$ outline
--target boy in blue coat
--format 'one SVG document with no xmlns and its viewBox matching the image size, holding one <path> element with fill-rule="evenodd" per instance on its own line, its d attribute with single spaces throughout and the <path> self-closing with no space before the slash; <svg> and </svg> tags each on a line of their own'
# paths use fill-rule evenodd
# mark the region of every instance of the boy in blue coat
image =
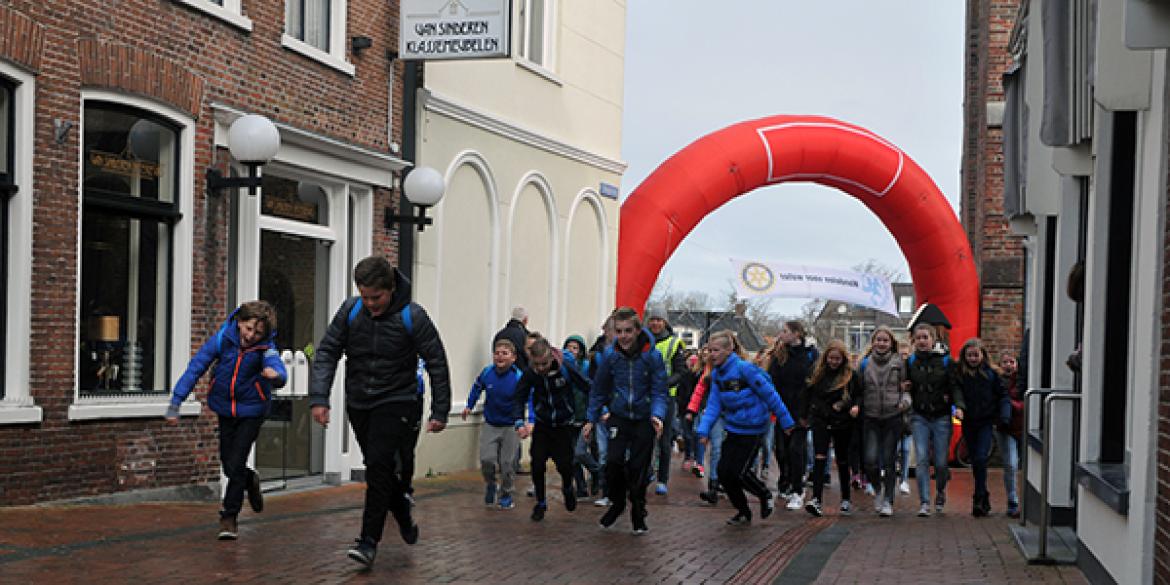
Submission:
<svg viewBox="0 0 1170 585">
<path fill-rule="evenodd" d="M 516 363 L 517 352 L 513 343 L 506 339 L 500 339 L 495 342 L 493 354 L 493 365 L 487 367 L 477 376 L 461 415 L 463 420 L 467 420 L 482 393 L 484 397 L 483 419 L 479 441 L 479 453 L 482 473 L 486 484 L 484 502 L 489 507 L 495 505 L 497 492 L 499 496 L 498 505 L 501 510 L 514 508 L 512 495 L 519 440 L 514 430 L 512 414 L 515 391 L 522 374 Z M 497 470 L 499 470 L 500 480 L 498 491 L 496 480 Z"/>
<path fill-rule="evenodd" d="M 177 424 L 180 406 L 206 371 L 214 364 L 212 384 L 207 399 L 209 408 L 217 414 L 221 464 L 228 481 L 220 513 L 220 529 L 217 536 L 219 540 L 235 540 L 238 534 L 237 521 L 246 489 L 252 511 L 259 513 L 263 507 L 259 475 L 245 464 L 265 417 L 270 411 L 273 390 L 284 386 L 288 374 L 275 346 L 276 312 L 268 302 L 258 300 L 246 302 L 236 309 L 219 330 L 200 349 L 177 384 L 165 416 L 169 424 Z"/>
</svg>

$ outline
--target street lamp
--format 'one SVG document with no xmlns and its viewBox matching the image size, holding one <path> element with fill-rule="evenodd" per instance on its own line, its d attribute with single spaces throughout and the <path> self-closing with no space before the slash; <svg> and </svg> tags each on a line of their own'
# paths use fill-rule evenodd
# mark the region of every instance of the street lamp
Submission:
<svg viewBox="0 0 1170 585">
<path fill-rule="evenodd" d="M 423 231 L 427 225 L 432 225 L 433 219 L 426 216 L 426 209 L 437 204 L 443 197 L 445 190 L 445 181 L 443 175 L 435 169 L 430 167 L 415 167 L 408 172 L 402 184 L 404 194 L 409 202 L 417 208 L 415 215 L 402 215 L 394 214 L 392 208 L 387 207 L 385 211 L 384 223 L 385 229 L 391 229 L 396 224 L 408 224 L 417 225 L 418 231 Z"/>
<path fill-rule="evenodd" d="M 217 169 L 209 168 L 207 172 L 207 187 L 210 192 L 216 192 L 225 188 L 238 188 L 247 187 L 249 195 L 255 196 L 257 187 L 261 185 L 262 179 L 258 175 L 258 168 L 267 163 L 276 155 L 281 143 L 279 131 L 268 118 L 255 114 L 247 114 L 238 118 L 231 124 L 228 134 L 228 146 L 233 158 L 248 168 L 248 177 L 225 177 Z"/>
</svg>

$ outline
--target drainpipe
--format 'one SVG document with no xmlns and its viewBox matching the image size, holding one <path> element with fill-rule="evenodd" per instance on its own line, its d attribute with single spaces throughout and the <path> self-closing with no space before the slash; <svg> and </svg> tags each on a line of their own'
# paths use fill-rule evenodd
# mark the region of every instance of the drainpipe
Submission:
<svg viewBox="0 0 1170 585">
<path fill-rule="evenodd" d="M 422 61 L 404 61 L 402 126 L 402 158 L 413 165 L 417 164 L 417 154 L 418 132 L 417 128 L 418 116 L 417 95 L 424 86 L 424 70 Z M 408 281 L 413 281 L 414 241 L 416 229 L 409 225 L 400 225 L 398 229 L 398 269 Z M 403 182 L 399 181 L 399 211 L 414 209 L 401 188 Z M 403 180 L 414 166 L 405 170 L 402 175 Z"/>
</svg>

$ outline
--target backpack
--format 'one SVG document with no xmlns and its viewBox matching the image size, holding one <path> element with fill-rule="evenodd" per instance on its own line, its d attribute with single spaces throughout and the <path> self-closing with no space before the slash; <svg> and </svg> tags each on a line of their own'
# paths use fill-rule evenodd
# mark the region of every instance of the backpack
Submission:
<svg viewBox="0 0 1170 585">
<path fill-rule="evenodd" d="M 409 335 L 414 336 L 412 316 L 410 312 L 410 302 L 400 312 L 401 317 Z M 350 326 L 356 318 L 363 306 L 364 305 L 360 297 L 348 313 L 346 324 Z"/>
</svg>

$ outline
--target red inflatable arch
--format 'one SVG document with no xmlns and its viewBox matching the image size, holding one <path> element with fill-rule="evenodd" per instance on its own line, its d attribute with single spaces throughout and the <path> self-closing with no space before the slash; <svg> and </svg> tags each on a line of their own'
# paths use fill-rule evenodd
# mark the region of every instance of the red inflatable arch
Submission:
<svg viewBox="0 0 1170 585">
<path fill-rule="evenodd" d="M 918 303 L 930 302 L 939 306 L 952 321 L 951 346 L 956 347 L 979 330 L 979 285 L 969 241 L 948 201 L 921 167 L 892 143 L 865 129 L 827 117 L 782 115 L 736 124 L 698 139 L 663 163 L 630 195 L 621 208 L 616 305 L 642 308 L 665 262 L 700 220 L 734 198 L 762 186 L 791 181 L 810 181 L 842 190 L 863 202 L 893 234 L 910 266 Z"/>
</svg>

